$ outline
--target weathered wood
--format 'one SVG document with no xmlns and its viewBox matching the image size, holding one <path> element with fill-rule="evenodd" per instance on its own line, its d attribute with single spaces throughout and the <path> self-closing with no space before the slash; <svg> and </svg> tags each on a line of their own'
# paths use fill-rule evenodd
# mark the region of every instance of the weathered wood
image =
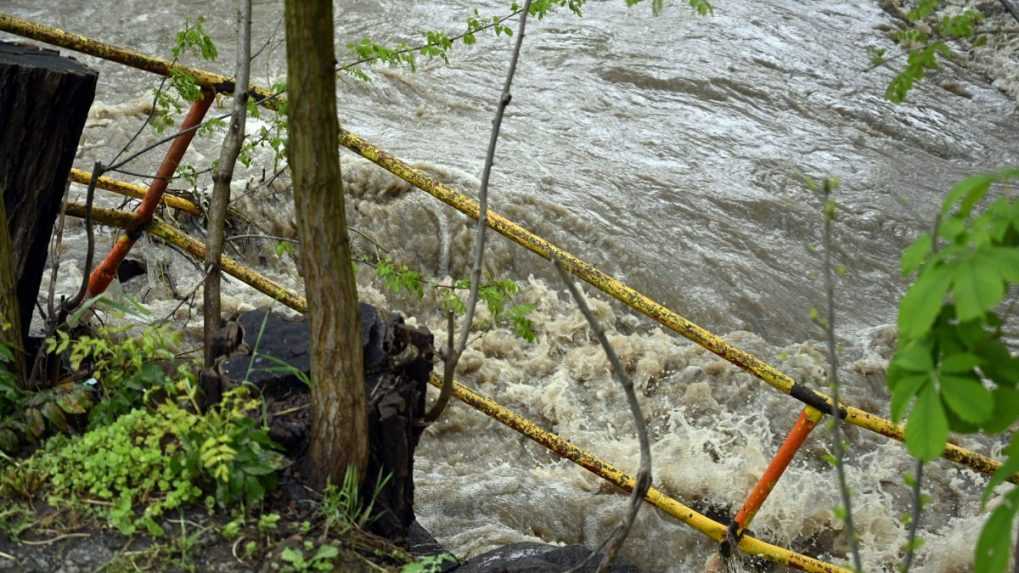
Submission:
<svg viewBox="0 0 1019 573">
<path fill-rule="evenodd" d="M 407 326 L 400 316 L 361 303 L 359 307 L 367 415 L 370 439 L 368 464 L 362 491 L 365 499 L 371 499 L 378 479 L 387 480 L 375 501 L 374 516 L 369 529 L 398 543 L 407 540 L 414 517 L 414 488 L 413 473 L 414 453 L 423 430 L 420 420 L 424 413 L 426 385 L 432 370 L 434 351 L 432 334 L 426 330 Z M 232 383 L 244 380 L 259 387 L 269 403 L 270 419 L 270 436 L 295 459 L 308 453 L 311 417 L 307 387 L 295 373 L 309 374 L 312 369 L 308 319 L 287 319 L 260 309 L 242 314 L 237 320 L 242 346 L 220 369 Z M 291 365 L 293 371 L 280 371 L 280 363 Z M 251 360 L 251 352 L 258 354 Z"/>
<path fill-rule="evenodd" d="M 17 294 L 17 277 L 14 271 L 14 254 L 7 223 L 6 212 L 2 201 L 0 201 L 0 342 L 10 350 L 13 355 L 13 363 L 7 367 L 12 368 L 17 380 L 22 384 L 25 380 L 25 373 L 24 368 L 25 356 Z"/>
<path fill-rule="evenodd" d="M 98 73 L 71 59 L 60 56 L 57 52 L 26 45 L 0 42 L 0 192 L 3 196 L 14 253 L 14 272 L 17 279 L 17 294 L 22 338 L 27 336 L 47 256 L 48 244 L 60 206 L 75 153 L 94 96 Z"/>
</svg>

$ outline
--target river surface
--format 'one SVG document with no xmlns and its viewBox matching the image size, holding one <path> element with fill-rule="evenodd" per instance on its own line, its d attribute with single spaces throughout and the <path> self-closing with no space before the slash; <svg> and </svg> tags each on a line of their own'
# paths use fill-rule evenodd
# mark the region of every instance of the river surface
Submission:
<svg viewBox="0 0 1019 573">
<path fill-rule="evenodd" d="M 905 285 L 898 272 L 899 253 L 932 219 L 951 183 L 973 172 L 1017 162 L 1015 99 L 993 88 L 987 78 L 953 65 L 913 91 L 907 104 L 895 106 L 882 98 L 893 71 L 870 67 L 866 46 L 891 47 L 881 30 L 895 23 L 875 2 L 717 1 L 713 17 L 698 17 L 680 1 L 655 18 L 648 3 L 628 9 L 622 0 L 588 2 L 583 19 L 564 13 L 530 22 L 498 148 L 491 189 L 492 208 L 574 252 L 679 312 L 804 381 L 820 384 L 826 356 L 808 311 L 821 303 L 820 199 L 803 178 L 838 177 L 835 260 L 847 270 L 837 285 L 838 320 L 848 392 L 857 405 L 886 415 L 883 369 L 894 342 L 895 307 Z M 797 415 L 797 404 L 690 344 L 613 305 L 594 302 L 635 379 L 652 432 L 656 484 L 686 503 L 733 513 Z M 419 517 L 447 547 L 464 557 L 513 541 L 598 543 L 619 521 L 626 499 L 600 481 L 458 403 L 422 440 L 417 473 Z M 522 299 L 536 304 L 538 343 L 529 344 L 500 329 L 479 335 L 459 368 L 464 380 L 624 468 L 636 468 L 638 455 L 631 422 L 602 354 L 546 262 L 497 237 L 489 241 L 489 271 L 524 283 Z M 483 33 L 474 47 L 453 49 L 449 62 L 420 62 L 418 72 L 376 67 L 370 84 L 344 76 L 337 89 L 343 126 L 471 194 L 475 192 L 512 42 Z M 414 268 L 431 275 L 462 274 L 471 238 L 464 219 L 346 152 L 342 154 L 351 223 Z M 234 61 L 233 1 L 0 0 L 0 10 L 164 57 L 187 17 L 201 15 L 220 49 L 220 62 L 199 64 L 229 75 Z M 829 433 L 819 429 L 756 519 L 753 530 L 767 540 L 844 564 L 846 558 L 833 473 L 822 460 Z M 899 445 L 853 432 L 850 476 L 867 570 L 892 570 L 907 533 L 898 516 L 908 509 L 908 491 L 901 478 L 913 465 Z M 338 60 L 352 60 L 344 45 L 367 35 L 385 43 L 418 43 L 425 29 L 459 32 L 475 6 L 483 16 L 506 13 L 505 2 L 428 1 L 337 2 Z M 924 520 L 920 567 L 927 571 L 965 571 L 971 564 L 982 478 L 945 463 L 927 469 L 932 501 Z M 142 119 L 135 113 L 159 82 L 150 75 L 85 57 L 101 72 L 96 115 L 85 132 L 78 167 L 112 156 Z M 698 571 L 715 546 L 665 515 L 645 507 L 622 555 L 648 571 Z M 253 81 L 264 85 L 284 78 L 280 2 L 255 1 L 255 46 L 267 45 L 253 67 Z M 293 233 L 287 192 L 270 194 L 257 184 L 268 158 L 264 152 L 239 205 L 258 216 L 273 217 L 270 232 Z M 429 302 L 388 293 L 362 269 L 362 298 L 404 311 L 445 339 L 444 326 Z M 250 245 L 243 254 L 286 285 L 301 288 L 296 272 L 271 256 L 271 245 Z M 69 253 L 59 284 L 69 291 L 79 278 L 81 225 L 68 224 Z M 183 289 L 198 279 L 193 268 L 164 248 L 146 244 L 146 258 L 168 260 Z M 188 161 L 202 168 L 218 155 L 221 134 L 196 142 Z M 228 282 L 229 309 L 265 304 L 264 297 Z M 157 294 L 150 297 L 155 310 L 172 309 L 177 303 Z M 157 158 L 145 157 L 130 169 L 151 173 Z M 984 453 L 997 453 L 996 445 L 963 440 Z"/>
</svg>

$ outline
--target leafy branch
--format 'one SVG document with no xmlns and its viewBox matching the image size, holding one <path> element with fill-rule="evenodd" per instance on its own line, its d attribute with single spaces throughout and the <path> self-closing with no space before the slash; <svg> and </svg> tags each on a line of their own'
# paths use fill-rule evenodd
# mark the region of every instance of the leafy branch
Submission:
<svg viewBox="0 0 1019 573">
<path fill-rule="evenodd" d="M 1004 303 L 1009 286 L 1019 283 L 1019 199 L 1001 195 L 978 213 L 977 206 L 986 203 L 993 185 L 1019 179 L 1019 169 L 1011 168 L 988 174 L 972 176 L 955 185 L 944 201 L 934 232 L 922 234 L 904 251 L 901 264 L 903 276 L 917 275 L 899 305 L 899 343 L 888 369 L 888 383 L 892 396 L 891 411 L 894 421 L 907 417 L 906 443 L 911 455 L 924 462 L 940 457 L 950 432 L 997 434 L 1006 430 L 1019 418 L 1019 362 L 1003 339 L 1004 318 L 995 311 Z M 975 561 L 977 573 L 1000 573 L 1007 565 L 1010 555 L 1012 523 L 1019 508 L 1019 488 L 1008 493 L 985 524 L 977 544 Z M 985 488 L 984 503 L 988 501 L 996 487 L 1019 471 L 1019 433 L 1013 433 L 1007 459 Z"/>
<path fill-rule="evenodd" d="M 479 212 L 474 250 L 470 293 L 458 343 L 455 349 L 450 345 L 446 351 L 443 384 L 439 398 L 423 418 L 424 423 L 430 423 L 438 419 L 448 402 L 452 394 L 455 367 L 466 347 L 479 295 L 488 213 L 488 188 L 500 129 L 505 110 L 511 100 L 511 87 L 525 34 L 526 24 L 532 0 L 526 0 L 521 14 L 517 38 L 495 115 L 483 170 L 479 195 Z"/>
</svg>

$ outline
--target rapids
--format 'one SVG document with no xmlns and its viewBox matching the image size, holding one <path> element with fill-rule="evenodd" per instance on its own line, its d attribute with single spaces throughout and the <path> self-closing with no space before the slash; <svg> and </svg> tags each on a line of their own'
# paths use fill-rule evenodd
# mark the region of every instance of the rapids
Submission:
<svg viewBox="0 0 1019 573">
<path fill-rule="evenodd" d="M 574 252 L 744 349 L 770 361 L 799 380 L 824 384 L 825 352 L 808 310 L 821 304 L 820 201 L 803 183 L 803 177 L 839 177 L 836 259 L 847 271 L 837 285 L 838 326 L 849 402 L 887 416 L 883 371 L 894 344 L 896 305 L 905 285 L 898 273 L 898 254 L 932 219 L 951 183 L 975 171 L 1017 162 L 1014 40 L 1002 42 L 967 66 L 950 66 L 922 84 L 899 107 L 882 99 L 891 69 L 870 69 L 867 46 L 893 48 L 883 33 L 895 22 L 873 1 L 716 0 L 714 16 L 698 17 L 679 1 L 654 18 L 648 2 L 627 10 L 622 0 L 588 2 L 583 19 L 564 12 L 530 24 L 499 146 L 491 188 L 493 209 Z M 595 295 L 593 303 L 636 382 L 652 433 L 655 482 L 668 493 L 698 508 L 733 514 L 797 415 L 800 406 L 712 355 Z M 419 449 L 416 498 L 420 519 L 451 551 L 466 557 L 515 540 L 596 544 L 617 524 L 626 503 L 624 495 L 456 401 L 443 419 L 428 430 Z M 529 344 L 503 330 L 480 331 L 458 369 L 462 380 L 625 469 L 637 468 L 637 444 L 621 393 L 609 376 L 608 363 L 548 263 L 497 237 L 488 242 L 488 271 L 522 282 L 521 300 L 534 303 L 538 342 Z M 449 64 L 420 62 L 418 72 L 376 67 L 368 84 L 344 75 L 337 90 L 343 126 L 469 193 L 475 192 L 511 42 L 484 34 L 474 47 L 454 49 Z M 342 153 L 350 223 L 405 263 L 430 275 L 463 274 L 472 233 L 464 218 L 350 153 Z M 233 3 L 226 0 L 0 0 L 0 10 L 166 58 L 185 17 L 201 14 L 220 49 L 220 62 L 199 65 L 230 74 L 233 60 Z M 839 502 L 833 472 L 823 459 L 830 434 L 818 429 L 753 523 L 757 536 L 815 556 L 845 564 L 846 542 L 832 510 Z M 853 430 L 848 470 L 867 569 L 892 571 L 907 532 L 899 517 L 909 509 L 909 492 L 901 477 L 914 467 L 901 445 Z M 925 471 L 932 501 L 923 516 L 920 570 L 943 573 L 968 570 L 983 515 L 979 514 L 980 475 L 940 461 Z M 338 1 L 337 7 L 338 60 L 351 59 L 343 45 L 367 35 L 387 43 L 420 41 L 422 30 L 459 31 L 474 6 L 484 15 L 503 14 L 507 1 Z M 117 152 L 141 121 L 158 78 L 83 56 L 101 72 L 95 107 L 76 164 L 82 169 Z M 715 547 L 700 535 L 646 505 L 622 554 L 646 571 L 697 572 Z M 259 186 L 265 154 L 236 186 L 237 204 L 274 234 L 292 236 L 293 224 L 285 182 Z M 255 0 L 255 46 L 267 46 L 252 68 L 253 82 L 265 85 L 284 78 L 280 2 Z M 383 290 L 369 268 L 360 268 L 361 297 L 402 312 L 446 338 L 431 294 L 422 301 Z M 291 288 L 302 288 L 291 259 L 274 257 L 271 244 L 239 243 L 248 261 Z M 69 220 L 58 290 L 70 293 L 79 283 L 84 237 L 81 222 Z M 201 276 L 195 268 L 166 248 L 145 241 L 140 250 L 151 263 L 165 262 L 186 294 Z M 161 316 L 178 305 L 154 278 L 145 286 L 123 286 Z M 225 282 L 226 310 L 251 308 L 268 300 L 236 281 Z M 218 156 L 222 130 L 195 143 L 186 161 L 202 167 Z M 200 319 L 184 306 L 175 315 L 191 333 L 200 332 Z M 962 437 L 961 443 L 988 454 L 999 454 L 999 445 Z M 152 172 L 156 153 L 131 166 L 132 171 Z M 355 236 L 361 250 L 375 247 Z"/>
</svg>

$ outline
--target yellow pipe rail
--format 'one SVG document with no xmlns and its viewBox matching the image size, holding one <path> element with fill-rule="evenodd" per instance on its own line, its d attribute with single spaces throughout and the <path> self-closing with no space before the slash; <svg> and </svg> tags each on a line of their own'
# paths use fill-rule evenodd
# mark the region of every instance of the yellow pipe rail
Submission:
<svg viewBox="0 0 1019 573">
<path fill-rule="evenodd" d="M 221 260 L 223 270 L 263 293 L 302 313 L 306 311 L 307 304 L 304 298 L 298 295 L 231 258 L 224 255 Z M 145 231 L 175 245 L 200 260 L 204 260 L 206 249 L 204 244 L 169 225 L 154 218 L 151 223 L 144 227 Z M 134 224 L 134 214 L 130 212 L 92 207 L 92 219 L 100 224 L 122 228 L 128 228 Z M 67 215 L 81 218 L 85 217 L 85 205 L 78 203 L 68 203 L 66 207 Z"/>
<path fill-rule="evenodd" d="M 489 227 L 542 257 L 559 260 L 567 270 L 612 297 L 759 378 L 776 389 L 826 413 L 833 411 L 831 398 L 797 383 L 789 376 L 755 356 L 728 343 L 719 337 L 584 261 L 496 213 L 489 211 Z M 0 30 L 70 49 L 161 75 L 177 70 L 192 75 L 200 85 L 219 90 L 232 90 L 232 80 L 225 76 L 176 64 L 165 60 L 114 46 L 89 38 L 5 14 L 0 14 Z M 449 205 L 476 219 L 479 208 L 476 201 L 445 186 L 354 134 L 341 128 L 340 143 Z M 845 418 L 849 423 L 899 441 L 904 441 L 904 427 L 858 408 L 839 404 Z M 990 476 L 1001 464 L 986 456 L 949 443 L 941 456 Z M 274 108 L 279 101 L 269 89 L 254 87 L 249 91 L 265 106 Z M 1019 485 L 1019 474 L 1013 476 L 1008 480 Z"/>
<path fill-rule="evenodd" d="M 635 482 L 634 478 L 559 436 L 543 429 L 533 422 L 516 414 L 487 397 L 473 391 L 458 382 L 454 382 L 453 395 L 465 403 L 524 435 L 560 456 L 571 461 L 628 492 L 633 490 Z M 808 557 L 749 536 L 744 536 L 739 544 L 740 551 L 749 555 L 756 555 L 785 566 L 808 572 L 851 573 L 849 569 Z M 644 497 L 646 501 L 719 543 L 726 538 L 726 526 L 703 515 L 674 499 L 652 486 Z M 429 382 L 440 389 L 443 381 L 433 374 Z"/>
<path fill-rule="evenodd" d="M 535 441 L 561 457 L 569 460 L 627 491 L 632 491 L 635 481 L 633 477 L 555 434 L 541 428 L 533 422 L 516 414 L 487 397 L 474 392 L 457 382 L 454 386 L 453 395 L 465 403 Z M 738 547 L 748 555 L 758 555 L 779 564 L 813 573 L 850 573 L 850 570 L 808 557 L 746 535 Z M 306 299 L 229 257 L 223 255 L 222 262 L 223 270 L 296 311 L 306 313 L 308 309 Z M 726 526 L 703 515 L 652 487 L 645 496 L 646 501 L 718 542 L 725 538 Z M 164 239 L 203 261 L 207 247 L 201 242 L 154 218 L 145 231 Z M 93 207 L 92 216 L 97 223 L 124 228 L 134 223 L 133 213 Z M 69 216 L 85 217 L 85 206 L 78 203 L 68 203 L 66 211 Z M 432 374 L 429 383 L 441 388 L 442 380 Z"/>
<path fill-rule="evenodd" d="M 118 180 L 102 175 L 97 181 L 96 187 L 125 196 L 141 199 L 145 197 L 147 189 L 143 186 Z M 159 201 L 165 205 L 183 211 L 195 216 L 199 216 L 203 213 L 195 204 L 181 197 L 175 195 L 164 193 Z M 88 186 L 91 180 L 91 173 L 72 167 L 69 179 L 73 182 Z"/>
</svg>

